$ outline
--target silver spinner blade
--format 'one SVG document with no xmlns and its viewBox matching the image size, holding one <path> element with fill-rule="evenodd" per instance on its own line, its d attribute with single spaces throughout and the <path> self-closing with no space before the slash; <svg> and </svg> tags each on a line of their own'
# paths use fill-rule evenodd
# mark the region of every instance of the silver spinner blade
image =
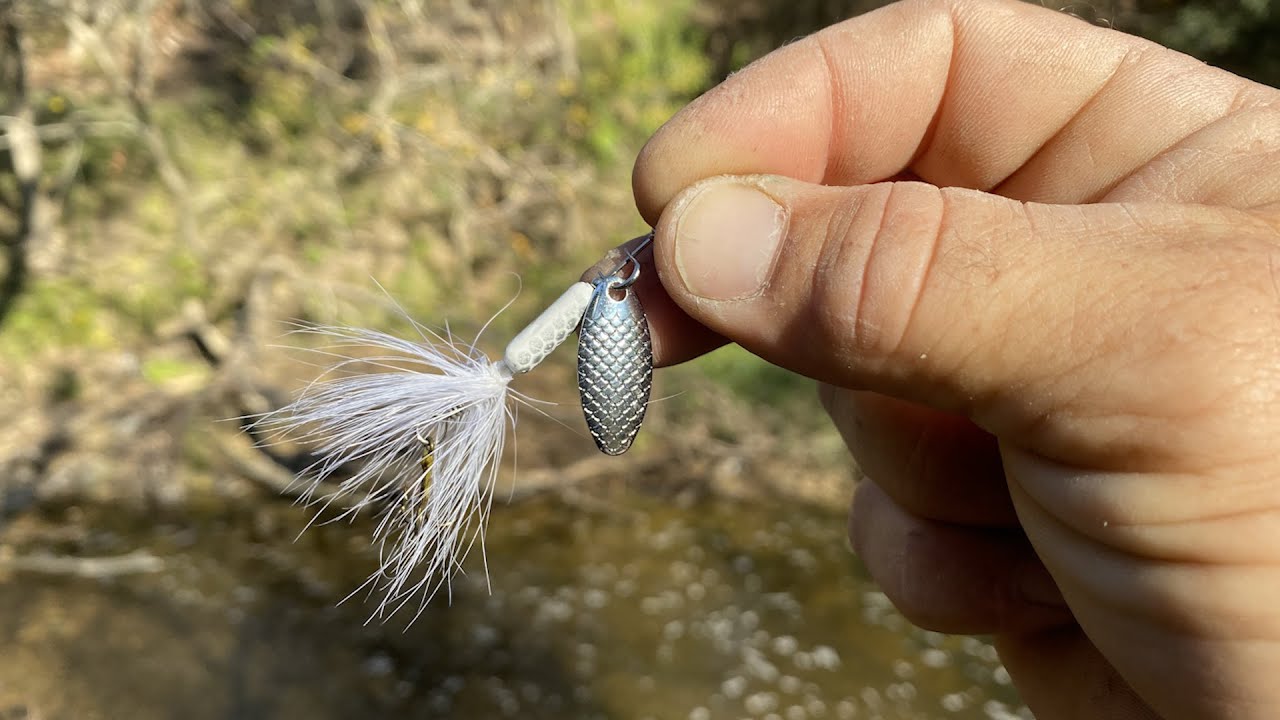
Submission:
<svg viewBox="0 0 1280 720">
<path fill-rule="evenodd" d="M 579 335 L 578 356 L 578 384 L 587 427 L 599 449 L 607 455 L 620 455 L 630 447 L 642 424 L 651 390 L 653 367 L 653 355 L 649 328 L 641 305 L 630 285 L 637 277 L 634 272 L 630 278 L 614 274 L 598 281 L 591 301 L 584 315 Z"/>
</svg>

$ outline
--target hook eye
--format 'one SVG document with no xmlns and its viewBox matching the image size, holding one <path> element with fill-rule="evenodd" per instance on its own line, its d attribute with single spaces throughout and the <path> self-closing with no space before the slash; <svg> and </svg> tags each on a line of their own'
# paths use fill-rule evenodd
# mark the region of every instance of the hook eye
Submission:
<svg viewBox="0 0 1280 720">
<path fill-rule="evenodd" d="M 629 287 L 637 281 L 641 273 L 641 264 L 634 254 L 629 251 L 627 253 L 628 262 L 634 267 L 626 278 L 621 278 L 609 284 L 611 289 L 624 289 Z"/>
</svg>

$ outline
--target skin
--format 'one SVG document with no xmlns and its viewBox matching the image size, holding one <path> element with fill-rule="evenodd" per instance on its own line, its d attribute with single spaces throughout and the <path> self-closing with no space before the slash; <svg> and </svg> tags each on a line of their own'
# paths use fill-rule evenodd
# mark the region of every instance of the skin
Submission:
<svg viewBox="0 0 1280 720">
<path fill-rule="evenodd" d="M 681 362 L 731 340 L 772 362 L 820 380 L 824 403 L 868 478 L 857 489 L 849 529 L 855 548 L 887 595 L 914 623 L 943 632 L 990 633 L 1024 698 L 1039 718 L 1272 718 L 1280 701 L 1280 352 L 1280 93 L 1136 38 L 1020 2 L 911 0 L 844 22 L 772 53 L 689 105 L 658 131 L 636 161 L 634 190 L 640 212 L 656 229 L 653 272 L 640 280 L 660 365 Z"/>
</svg>

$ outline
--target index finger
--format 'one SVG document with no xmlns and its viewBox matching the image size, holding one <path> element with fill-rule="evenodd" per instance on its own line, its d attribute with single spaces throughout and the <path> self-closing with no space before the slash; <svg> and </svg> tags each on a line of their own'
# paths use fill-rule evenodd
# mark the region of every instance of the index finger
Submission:
<svg viewBox="0 0 1280 720">
<path fill-rule="evenodd" d="M 653 225 L 669 201 L 683 188 L 712 175 L 774 174 L 831 186 L 877 182 L 906 173 L 933 184 L 998 192 L 1015 199 L 1056 203 L 1088 202 L 1105 198 L 1151 160 L 1245 104 L 1264 101 L 1273 91 L 1133 36 L 1087 24 L 1068 15 L 1016 0 L 908 0 L 841 23 L 766 56 L 692 103 L 657 132 L 639 156 L 632 180 L 640 213 Z"/>
</svg>

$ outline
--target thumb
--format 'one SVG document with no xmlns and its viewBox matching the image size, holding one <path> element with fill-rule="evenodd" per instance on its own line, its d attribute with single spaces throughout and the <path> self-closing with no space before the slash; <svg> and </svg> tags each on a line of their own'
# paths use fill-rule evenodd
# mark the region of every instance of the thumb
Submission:
<svg viewBox="0 0 1280 720">
<path fill-rule="evenodd" d="M 1232 209 L 1164 204 L 1051 205 L 1024 203 L 972 190 L 903 182 L 831 188 L 776 176 L 723 177 L 693 185 L 667 206 L 657 227 L 656 262 L 667 293 L 693 319 L 773 363 L 836 385 L 875 391 L 966 415 L 996 434 L 1037 432 L 1038 452 L 1080 460 L 1080 445 L 1106 446 L 1129 461 L 1177 444 L 1199 429 L 1184 418 L 1222 398 L 1222 376 L 1240 380 L 1258 365 L 1256 356 L 1234 350 L 1271 332 L 1249 324 L 1248 317 L 1269 317 L 1276 298 L 1268 266 L 1275 230 L 1260 219 Z M 1152 433 L 1151 447 L 1134 448 L 1129 438 L 1169 417 L 1179 432 Z"/>
</svg>

